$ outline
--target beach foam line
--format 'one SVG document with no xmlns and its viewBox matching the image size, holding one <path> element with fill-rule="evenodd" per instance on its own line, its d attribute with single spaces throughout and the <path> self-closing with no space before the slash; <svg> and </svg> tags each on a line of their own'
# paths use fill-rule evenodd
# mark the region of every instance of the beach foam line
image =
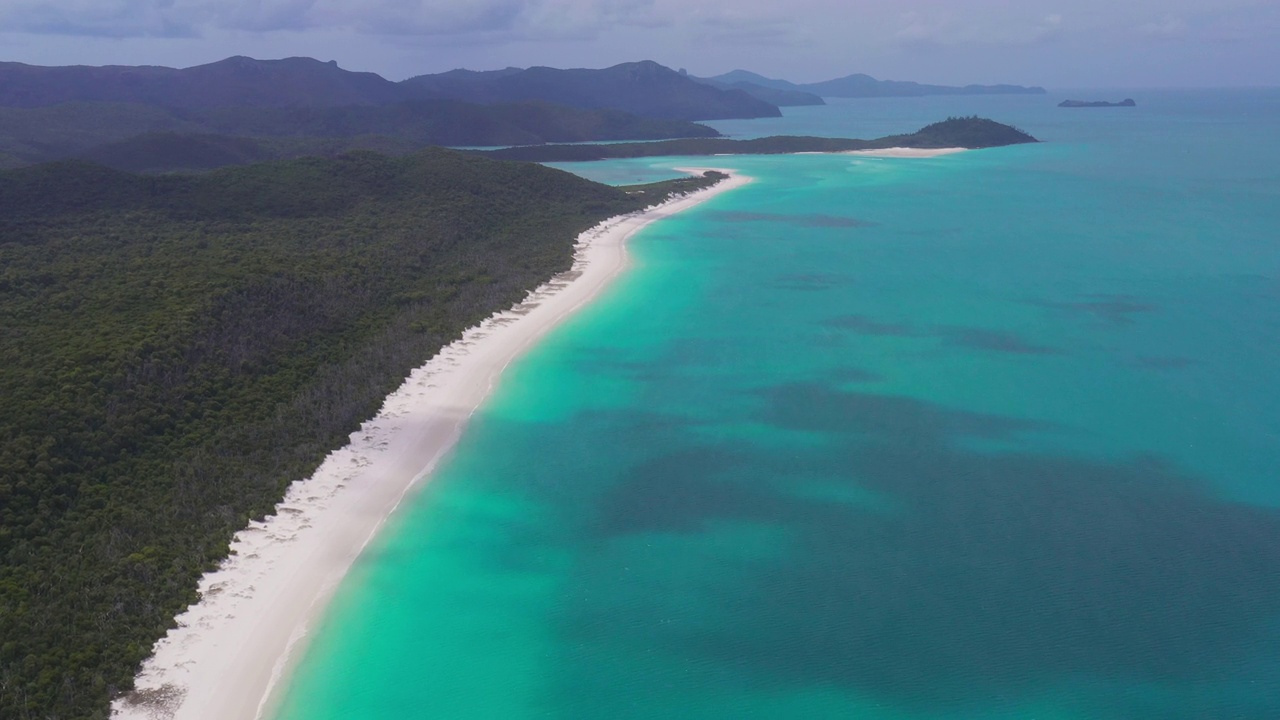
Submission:
<svg viewBox="0 0 1280 720">
<path fill-rule="evenodd" d="M 894 147 L 881 149 L 867 150 L 845 151 L 842 154 L 881 158 L 927 158 L 948 155 L 967 151 L 967 148 L 936 148 L 932 149 L 918 148 Z"/>
<path fill-rule="evenodd" d="M 135 680 L 135 691 L 112 702 L 112 717 L 118 720 L 254 720 L 273 710 L 278 695 L 308 636 L 349 568 L 404 497 L 421 480 L 430 474 L 462 433 L 469 418 L 492 391 L 503 369 L 557 325 L 594 298 L 627 267 L 626 241 L 643 227 L 750 182 L 750 178 L 719 169 L 731 177 L 715 185 L 640 212 L 608 219 L 579 236 L 572 268 L 530 293 L 523 302 L 480 323 L 413 372 L 385 401 L 379 413 L 352 435 L 348 445 L 330 454 L 312 477 L 292 483 L 274 515 L 250 525 L 234 537 L 229 558 L 199 581 L 200 600 L 177 617 L 177 626 L 159 641 Z"/>
</svg>

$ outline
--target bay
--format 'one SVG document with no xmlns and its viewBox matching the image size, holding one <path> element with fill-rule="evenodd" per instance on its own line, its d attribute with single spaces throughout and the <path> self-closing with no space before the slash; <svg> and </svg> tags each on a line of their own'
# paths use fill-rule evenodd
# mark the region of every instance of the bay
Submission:
<svg viewBox="0 0 1280 720">
<path fill-rule="evenodd" d="M 718 165 L 755 177 L 754 183 L 645 230 L 630 245 L 636 265 L 602 297 L 510 368 L 445 465 L 394 517 L 345 581 L 286 691 L 280 719 L 375 718 L 1260 718 L 1280 716 L 1280 293 L 1280 90 L 1108 91 L 1041 96 L 854 100 L 789 110 L 783 119 L 716 123 L 738 137 L 791 133 L 869 137 L 907 131 L 950 115 L 979 114 L 1023 127 L 1046 143 L 914 160 L 821 155 L 651 159 L 559 166 L 615 184 L 671 176 L 678 167 Z M 1136 97 L 1136 109 L 1072 110 L 1055 107 L 1062 97 Z"/>
</svg>

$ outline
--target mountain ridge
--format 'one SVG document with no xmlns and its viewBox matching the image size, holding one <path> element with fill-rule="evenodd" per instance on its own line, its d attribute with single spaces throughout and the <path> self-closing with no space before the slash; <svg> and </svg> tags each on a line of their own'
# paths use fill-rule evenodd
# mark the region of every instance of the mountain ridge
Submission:
<svg viewBox="0 0 1280 720">
<path fill-rule="evenodd" d="M 665 119 L 702 120 L 741 118 L 777 117 L 782 114 L 777 106 L 752 96 L 740 89 L 723 89 L 700 82 L 651 60 L 619 64 L 601 69 L 535 67 L 484 72 L 460 70 L 411 77 L 401 83 L 429 97 L 458 99 L 483 104 L 537 99 L 564 105 L 588 108 L 611 107 L 643 116 Z"/>
<path fill-rule="evenodd" d="M 825 105 L 823 98 L 813 93 L 800 90 L 763 84 L 750 80 L 719 80 L 699 77 L 689 76 L 696 81 L 723 89 L 733 89 L 740 90 L 756 98 L 780 107 L 815 106 Z"/>
<path fill-rule="evenodd" d="M 235 55 L 216 62 L 180 69 L 157 66 L 40 66 L 9 62 L 0 64 L 0 106 L 34 108 L 73 102 L 133 103 L 188 110 L 228 107 L 328 107 L 391 104 L 413 100 L 450 99 L 486 104 L 540 101 L 586 109 L 616 109 L 655 119 L 690 120 L 780 116 L 779 108 L 738 89 L 723 89 L 699 83 L 651 60 L 618 64 L 604 69 L 510 68 L 493 71 L 456 70 L 394 82 L 374 73 L 345 70 L 334 62 L 305 57 L 261 60 Z"/>
<path fill-rule="evenodd" d="M 337 64 L 304 57 L 292 57 L 275 60 L 257 60 L 243 56 L 233 56 L 216 62 L 179 69 L 157 66 L 40 66 L 0 62 L 0 107 L 38 107 L 70 102 L 129 102 L 175 108 L 202 108 L 232 106 L 282 106 L 311 105 L 332 106 L 390 103 L 404 98 L 398 85 L 375 74 L 341 69 Z"/>
<path fill-rule="evenodd" d="M 952 86 L 927 84 L 909 81 L 880 80 L 866 74 L 856 73 L 829 80 L 812 83 L 794 83 L 786 80 L 771 78 L 749 71 L 739 69 L 704 79 L 711 82 L 729 84 L 746 82 L 773 89 L 812 93 L 822 97 L 854 98 L 863 97 L 908 97 L 932 95 L 1023 94 L 1044 94 L 1048 92 L 1042 87 L 1005 84 Z"/>
</svg>

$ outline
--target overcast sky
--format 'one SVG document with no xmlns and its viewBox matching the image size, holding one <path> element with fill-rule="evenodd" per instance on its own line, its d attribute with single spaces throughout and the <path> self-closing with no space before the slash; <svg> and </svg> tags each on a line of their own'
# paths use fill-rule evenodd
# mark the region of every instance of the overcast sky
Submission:
<svg viewBox="0 0 1280 720">
<path fill-rule="evenodd" d="M 1280 0 L 882 0 L 239 0 L 0 0 L 0 59 L 39 64 L 152 64 L 185 67 L 236 55 L 271 58 L 301 55 L 336 61 L 346 69 L 375 71 L 392 79 L 461 67 L 488 69 L 512 66 L 602 67 L 630 60 L 649 59 L 705 76 L 740 68 L 798 81 L 815 81 L 862 71 L 880 78 L 956 84 L 1005 82 L 1062 87 L 1111 87 L 1280 85 Z"/>
</svg>

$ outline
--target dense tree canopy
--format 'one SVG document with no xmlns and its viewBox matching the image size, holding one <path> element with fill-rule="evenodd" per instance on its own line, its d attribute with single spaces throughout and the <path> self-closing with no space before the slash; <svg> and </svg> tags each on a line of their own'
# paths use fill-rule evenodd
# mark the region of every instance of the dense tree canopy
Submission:
<svg viewBox="0 0 1280 720">
<path fill-rule="evenodd" d="M 75 102 L 43 107 L 0 107 L 0 169 L 77 157 L 131 172 L 205 170 L 221 166 L 314 155 L 332 156 L 358 148 L 401 155 L 430 145 L 457 146 L 497 146 L 551 142 L 605 141 L 718 136 L 713 128 L 690 122 L 639 117 L 619 110 L 564 107 L 536 101 L 495 105 L 479 105 L 443 98 L 376 105 L 293 107 L 230 107 L 179 109 L 132 103 Z"/>
</svg>

